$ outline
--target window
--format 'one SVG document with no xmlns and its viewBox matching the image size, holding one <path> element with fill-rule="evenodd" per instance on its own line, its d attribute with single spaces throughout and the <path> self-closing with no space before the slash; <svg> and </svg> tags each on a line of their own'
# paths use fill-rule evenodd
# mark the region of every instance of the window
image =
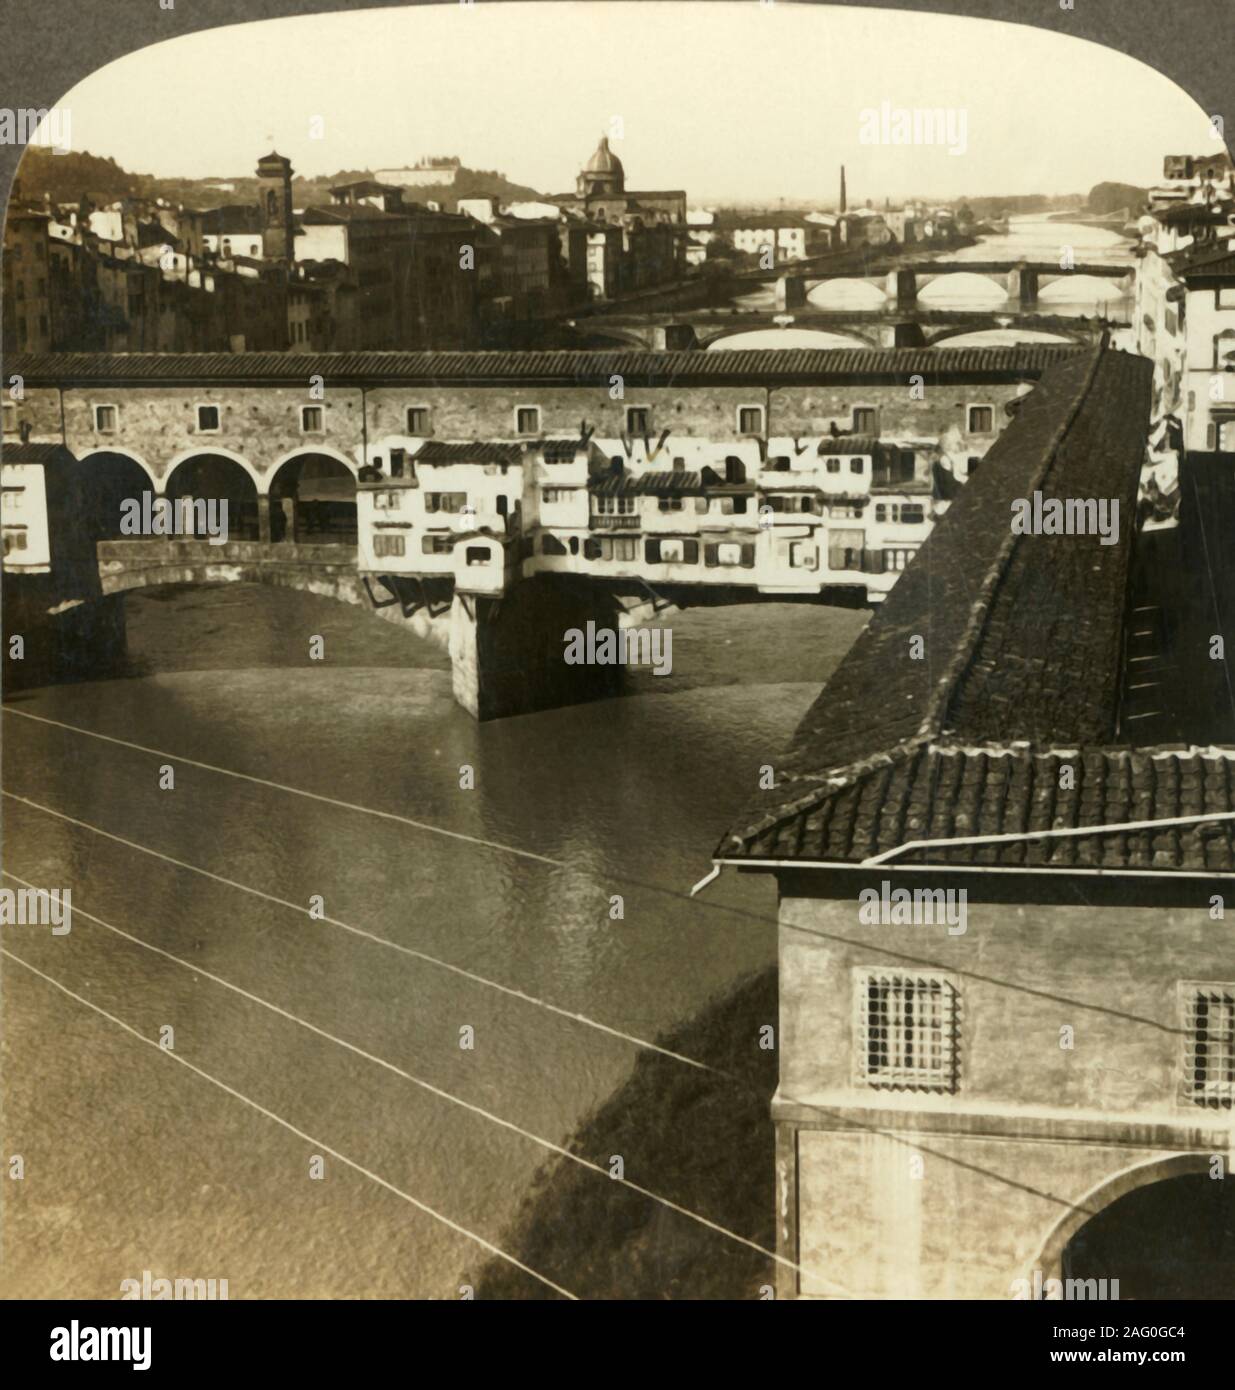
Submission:
<svg viewBox="0 0 1235 1390">
<path fill-rule="evenodd" d="M 877 407 L 854 407 L 852 414 L 852 429 L 854 433 L 868 435 L 879 435 L 879 419 Z"/>
<path fill-rule="evenodd" d="M 636 499 L 632 496 L 606 496 L 602 495 L 594 497 L 595 511 L 597 515 L 634 515 L 636 508 Z"/>
<path fill-rule="evenodd" d="M 957 1080 L 958 993 L 950 978 L 936 972 L 905 973 L 879 970 L 858 972 L 855 984 L 855 1035 L 857 1042 L 857 1071 L 859 1079 L 868 1085 L 907 1089 L 955 1091 Z"/>
<path fill-rule="evenodd" d="M 462 512 L 467 505 L 467 494 L 462 492 L 430 492 L 425 494 L 425 509 L 429 514 L 438 512 L 456 514 Z"/>
<path fill-rule="evenodd" d="M 27 534 L 25 526 L 5 526 L 3 530 L 3 553 L 6 555 L 12 552 L 27 549 Z"/>
<path fill-rule="evenodd" d="M 114 405 L 94 405 L 94 425 L 96 432 L 105 434 L 116 433 L 118 426 L 118 407 Z"/>
<path fill-rule="evenodd" d="M 17 406 L 11 403 L 4 403 L 3 408 L 3 433 L 16 433 L 18 429 Z"/>
<path fill-rule="evenodd" d="M 430 411 L 427 406 L 409 406 L 406 411 L 406 434 L 413 436 L 428 436 L 431 432 L 431 420 Z"/>
<path fill-rule="evenodd" d="M 486 565 L 490 563 L 491 557 L 489 546 L 484 545 L 472 545 L 465 548 L 465 559 L 468 566 Z"/>
<path fill-rule="evenodd" d="M 218 406 L 208 405 L 198 405 L 197 410 L 197 428 L 199 432 L 218 432 L 220 425 L 220 415 Z"/>
<path fill-rule="evenodd" d="M 383 491 L 373 493 L 373 500 L 375 509 L 386 510 L 401 510 L 401 492 L 395 491 Z"/>
<path fill-rule="evenodd" d="M 373 539 L 373 553 L 375 558 L 386 557 L 402 557 L 405 553 L 405 539 L 403 535 L 380 533 L 376 533 Z"/>
<path fill-rule="evenodd" d="M 856 475 L 862 475 L 865 470 L 865 459 L 856 457 L 850 459 L 850 473 Z"/>
<path fill-rule="evenodd" d="M 516 409 L 516 429 L 518 434 L 523 435 L 537 434 L 540 430 L 540 408 L 535 406 L 523 406 Z"/>
<path fill-rule="evenodd" d="M 632 435 L 645 435 L 649 433 L 651 428 L 650 416 L 651 412 L 648 407 L 628 407 L 626 411 L 626 422 L 627 432 Z M 674 463 L 676 468 L 676 459 Z"/>
<path fill-rule="evenodd" d="M 634 562 L 637 558 L 637 538 L 626 536 L 604 537 L 600 539 L 600 557 L 608 560 Z"/>
<path fill-rule="evenodd" d="M 744 496 L 722 497 L 720 504 L 720 510 L 724 515 L 739 514 L 745 514 L 747 510 L 748 498 Z"/>
<path fill-rule="evenodd" d="M 660 512 L 681 512 L 684 508 L 684 499 L 680 497 L 662 497 L 658 499 L 658 508 Z"/>
<path fill-rule="evenodd" d="M 969 456 L 967 460 L 967 476 L 972 476 L 976 471 L 980 462 L 980 456 Z"/>
<path fill-rule="evenodd" d="M 839 457 L 829 456 L 826 460 L 826 469 L 829 474 L 834 474 L 839 473 L 841 461 Z"/>
<path fill-rule="evenodd" d="M 763 406 L 742 406 L 738 408 L 737 416 L 738 432 L 743 435 L 762 435 L 764 428 L 764 415 Z"/>
<path fill-rule="evenodd" d="M 992 432 L 994 416 L 993 407 L 987 406 L 976 406 L 970 405 L 968 409 L 968 432 L 976 434 L 987 434 Z"/>
<path fill-rule="evenodd" d="M 427 535 L 422 538 L 422 552 L 427 555 L 451 554 L 453 546 L 453 538 L 449 536 Z"/>
<path fill-rule="evenodd" d="M 877 503 L 875 510 L 875 522 L 885 522 L 908 525 L 919 524 L 925 522 L 925 512 L 923 504 L 907 503 Z"/>
<path fill-rule="evenodd" d="M 573 489 L 548 487 L 542 490 L 542 499 L 547 505 L 569 501 Z"/>
<path fill-rule="evenodd" d="M 917 549 L 899 547 L 883 549 L 882 554 L 882 572 L 897 572 L 902 571 L 909 565 Z"/>
<path fill-rule="evenodd" d="M 301 430 L 305 433 L 319 433 L 324 431 L 324 411 L 321 405 L 307 405 L 301 407 Z"/>
<path fill-rule="evenodd" d="M 1235 984 L 1197 984 L 1189 983 L 1181 986 L 1181 999 L 1184 1046 L 1182 1099 L 1189 1104 L 1230 1109 L 1235 1101 Z"/>
<path fill-rule="evenodd" d="M 556 536 L 546 533 L 541 537 L 541 553 L 545 555 L 561 556 L 567 554 L 567 547 Z"/>
<path fill-rule="evenodd" d="M 753 569 L 754 563 L 755 548 L 753 543 L 723 542 L 714 542 L 704 544 L 704 562 L 707 567 L 728 566 L 740 566 Z"/>
</svg>

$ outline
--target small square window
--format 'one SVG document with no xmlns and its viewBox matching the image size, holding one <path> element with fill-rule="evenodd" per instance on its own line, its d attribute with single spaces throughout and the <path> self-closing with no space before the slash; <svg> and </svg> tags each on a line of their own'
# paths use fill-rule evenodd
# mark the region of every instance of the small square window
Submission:
<svg viewBox="0 0 1235 1390">
<path fill-rule="evenodd" d="M 1182 1030 L 1184 1039 L 1182 1098 L 1186 1103 L 1230 1110 L 1235 1102 L 1235 984 L 1189 984 L 1181 985 Z"/>
<path fill-rule="evenodd" d="M 850 470 L 851 474 L 860 475 L 864 473 L 865 469 L 865 460 L 861 458 L 850 458 Z"/>
<path fill-rule="evenodd" d="M 915 1090 L 955 1091 L 957 1082 L 959 994 L 952 980 L 936 971 L 904 973 L 898 971 L 862 970 L 855 973 L 855 1027 L 857 1072 L 861 1081 L 871 1086 Z"/>
<path fill-rule="evenodd" d="M 521 435 L 530 435 L 540 433 L 540 408 L 535 406 L 525 406 L 517 408 L 516 415 L 516 424 L 517 432 Z"/>
<path fill-rule="evenodd" d="M 424 406 L 412 406 L 407 408 L 406 415 L 406 431 L 409 436 L 428 436 L 431 432 L 431 417 L 429 408 Z"/>
<path fill-rule="evenodd" d="M 852 415 L 852 428 L 855 433 L 866 435 L 879 435 L 879 421 L 877 408 L 871 407 L 854 407 Z"/>
<path fill-rule="evenodd" d="M 94 423 L 96 432 L 109 434 L 115 433 L 118 427 L 118 407 L 114 405 L 95 405 L 94 410 Z"/>
<path fill-rule="evenodd" d="M 303 433 L 321 433 L 324 429 L 324 414 L 323 407 L 319 405 L 307 405 L 301 407 L 301 428 Z"/>
<path fill-rule="evenodd" d="M 829 474 L 835 474 L 840 472 L 840 457 L 830 456 L 826 460 L 826 469 Z"/>
<path fill-rule="evenodd" d="M 220 416 L 219 407 L 212 405 L 198 405 L 197 410 L 197 428 L 199 432 L 217 432 L 220 427 Z"/>
<path fill-rule="evenodd" d="M 649 433 L 651 427 L 650 422 L 650 410 L 645 407 L 629 407 L 626 412 L 627 432 L 631 435 L 645 435 Z"/>
<path fill-rule="evenodd" d="M 968 411 L 968 432 L 976 434 L 987 434 L 993 432 L 993 422 L 994 418 L 993 407 L 987 406 L 969 406 Z"/>
<path fill-rule="evenodd" d="M 738 432 L 743 435 L 762 435 L 764 427 L 764 415 L 762 406 L 741 406 L 738 411 Z"/>
</svg>

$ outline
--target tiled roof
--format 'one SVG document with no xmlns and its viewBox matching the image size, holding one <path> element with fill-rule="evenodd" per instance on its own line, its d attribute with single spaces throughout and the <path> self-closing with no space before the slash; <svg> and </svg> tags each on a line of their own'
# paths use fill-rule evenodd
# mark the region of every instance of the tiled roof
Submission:
<svg viewBox="0 0 1235 1390">
<path fill-rule="evenodd" d="M 334 383 L 464 383 L 517 381 L 521 384 L 570 385 L 605 383 L 616 373 L 630 385 L 757 383 L 770 386 L 837 381 L 904 381 L 912 374 L 922 375 L 927 385 L 978 379 L 1035 379 L 1051 365 L 1077 355 L 1079 349 L 1067 345 L 1029 344 L 1000 347 L 905 349 L 825 349 L 656 352 L 642 350 L 483 352 L 446 351 L 297 354 L 273 353 L 166 353 L 162 354 L 64 353 L 15 355 L 4 360 L 5 374 L 19 373 L 29 385 L 146 382 L 197 385 L 220 382 L 293 384 L 316 372 Z"/>
<path fill-rule="evenodd" d="M 0 449 L 0 461 L 7 464 L 25 464 L 40 463 L 44 464 L 60 459 L 71 461 L 73 457 L 61 443 L 11 442 L 4 442 Z"/>
<path fill-rule="evenodd" d="M 589 484 L 589 490 L 596 495 L 634 495 L 675 496 L 703 492 L 703 484 L 700 472 L 685 470 L 647 472 L 637 477 L 630 474 L 614 474 L 594 480 Z"/>
<path fill-rule="evenodd" d="M 969 746 L 946 741 L 926 743 L 881 763 L 820 800 L 808 812 L 771 825 L 750 839 L 747 856 L 855 863 L 915 841 L 983 836 L 1014 836 L 1032 831 L 1066 831 L 1188 817 L 1235 810 L 1235 749 L 1033 748 L 1007 745 Z M 1091 834 L 1057 834 L 1049 838 L 992 840 L 981 844 L 908 849 L 893 862 L 1022 868 L 1219 872 L 1235 871 L 1235 822 L 1229 820 Z M 1060 790 L 1061 772 L 1065 765 L 1073 770 L 1073 787 Z"/>
<path fill-rule="evenodd" d="M 469 442 L 458 442 L 429 440 L 414 455 L 416 463 L 437 465 L 490 463 L 511 464 L 521 462 L 525 452 L 521 444 L 485 441 Z"/>
<path fill-rule="evenodd" d="M 1108 749 L 1116 734 L 1126 585 L 1135 498 L 1148 430 L 1152 365 L 1147 359 L 1108 351 L 1080 355 L 1053 368 L 1029 396 L 830 679 L 775 766 L 776 790 L 763 791 L 717 853 L 721 858 L 827 858 L 851 863 L 912 838 L 1041 828 L 1023 820 L 1046 805 L 1047 781 L 1034 781 L 1041 751 L 1069 748 L 1077 759 L 1115 760 L 1104 782 L 1095 769 L 1075 801 L 1074 825 L 1106 825 L 1121 755 Z M 1093 535 L 1013 535 L 1010 504 L 1037 491 L 1045 497 L 1118 499 L 1120 544 L 1104 545 Z M 1036 851 L 1045 867 L 1060 866 L 1070 850 Z M 981 784 L 981 796 L 965 810 L 958 788 Z M 985 862 L 971 849 L 950 852 L 949 862 Z M 912 638 L 924 640 L 922 660 L 910 656 Z M 1058 806 L 1049 815 L 1070 823 Z"/>
</svg>

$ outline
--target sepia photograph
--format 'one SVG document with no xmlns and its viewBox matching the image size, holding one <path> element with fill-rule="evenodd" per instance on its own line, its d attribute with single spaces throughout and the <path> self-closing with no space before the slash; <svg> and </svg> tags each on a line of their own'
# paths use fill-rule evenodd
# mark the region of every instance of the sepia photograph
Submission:
<svg viewBox="0 0 1235 1390">
<path fill-rule="evenodd" d="M 0 1298 L 49 1306 L 30 1328 L 38 1361 L 160 1366 L 157 1302 L 300 1303 L 299 1337 L 352 1301 L 843 1302 L 823 1326 L 868 1342 L 894 1301 L 933 1337 L 941 1304 L 1050 1302 L 1029 1363 L 1186 1361 L 1198 1306 L 1235 1295 L 1235 805 L 1235 285 L 1234 110 L 1211 109 L 1145 47 L 1094 41 L 1083 3 L 915 8 L 760 0 L 473 0 L 315 9 L 291 1 L 193 14 L 192 0 L 122 0 L 75 36 L 73 82 L 0 112 L 5 191 L 2 288 L 3 772 L 0 802 Z M 1187 29 L 1220 71 L 1235 50 L 1231 5 L 1190 0 L 1162 18 L 1161 37 Z M 1132 33 L 1137 4 L 1100 6 L 1112 34 Z"/>
</svg>

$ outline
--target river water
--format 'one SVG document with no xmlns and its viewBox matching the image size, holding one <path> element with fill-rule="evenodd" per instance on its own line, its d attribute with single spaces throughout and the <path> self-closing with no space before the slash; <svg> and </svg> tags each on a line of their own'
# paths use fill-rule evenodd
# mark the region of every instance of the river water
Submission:
<svg viewBox="0 0 1235 1390">
<path fill-rule="evenodd" d="M 788 604 L 693 611 L 676 618 L 672 676 L 640 674 L 620 699 L 479 726 L 455 706 L 442 653 L 361 611 L 298 592 L 226 584 L 129 596 L 129 676 L 28 691 L 5 705 L 5 868 L 31 884 L 73 887 L 72 933 L 6 928 L 8 949 L 47 978 L 2 961 L 7 1085 L 3 1152 L 24 1155 L 26 1179 L 3 1183 L 6 1295 L 115 1297 L 123 1278 L 228 1278 L 231 1296 L 451 1297 L 476 1274 L 485 1252 L 446 1220 L 500 1246 L 552 1143 L 563 1144 L 629 1077 L 644 1046 L 775 961 L 774 892 L 765 879 L 728 874 L 694 902 L 685 897 L 724 830 L 866 619 L 863 613 Z M 637 1152 L 624 1154 L 628 1178 L 656 1191 L 659 1176 Z M 325 662 L 307 659 L 312 635 L 325 637 Z M 710 1219 L 739 1226 L 748 1214 L 715 1210 Z M 632 1220 L 646 1218 L 646 1199 L 631 1194 Z M 568 1260 L 546 1275 L 570 1288 Z M 314 894 L 333 923 L 307 915 Z M 461 766 L 474 768 L 474 789 L 460 789 Z M 173 1058 L 155 1047 L 170 1024 Z M 314 1154 L 325 1160 L 324 1178 L 309 1176 Z M 160 768 L 174 769 L 174 787 L 160 788 Z"/>
<path fill-rule="evenodd" d="M 5 1097 L 2 1151 L 23 1156 L 24 1180 L 0 1182 L 0 1295 L 115 1298 L 125 1278 L 227 1278 L 231 1297 L 455 1297 L 499 1245 L 552 1153 L 628 1080 L 647 1046 L 776 961 L 775 894 L 765 878 L 727 875 L 692 902 L 684 894 L 707 870 L 712 849 L 865 621 L 863 613 L 790 604 L 697 610 L 675 618 L 672 676 L 635 675 L 623 698 L 480 726 L 455 706 L 442 653 L 357 609 L 297 592 L 229 585 L 135 593 L 128 601 L 128 675 L 30 691 L 9 700 L 4 716 L 4 868 L 32 885 L 73 888 L 73 931 L 7 927 L 2 973 Z M 1066 233 L 1079 258 L 1126 254 L 1127 243 L 1100 229 L 1027 225 L 961 256 L 1043 255 Z M 625 1152 L 626 1177 L 658 1193 L 664 1183 L 645 1153 Z M 750 1213 L 713 1209 L 708 1219 L 741 1229 Z M 536 1272 L 569 1289 L 570 1259 Z M 634 1222 L 646 1220 L 648 1199 L 622 1190 Z M 310 637 L 325 638 L 325 661 L 309 661 Z M 733 1244 L 717 1236 L 714 1259 L 732 1257 Z"/>
</svg>

